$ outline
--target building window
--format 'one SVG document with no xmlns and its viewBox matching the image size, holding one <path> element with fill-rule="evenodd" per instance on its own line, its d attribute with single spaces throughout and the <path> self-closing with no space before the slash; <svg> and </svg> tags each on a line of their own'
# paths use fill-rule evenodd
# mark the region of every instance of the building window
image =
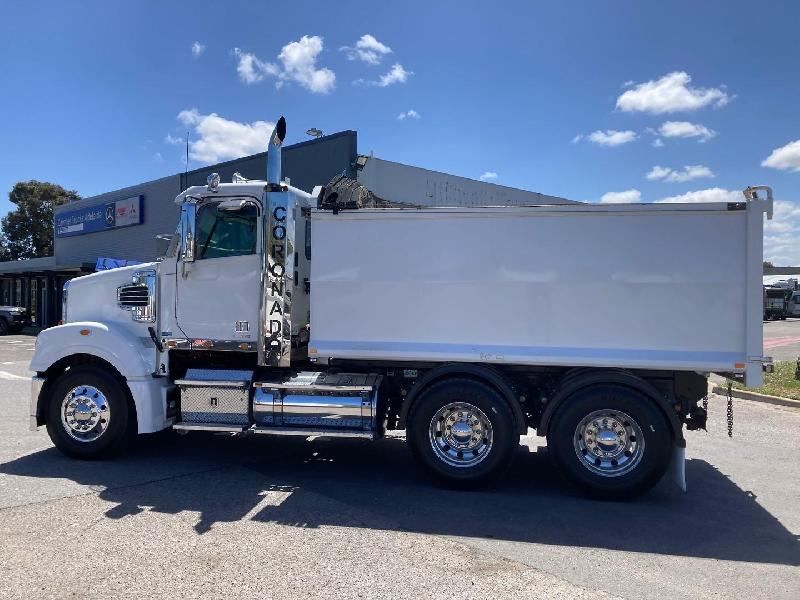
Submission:
<svg viewBox="0 0 800 600">
<path fill-rule="evenodd" d="M 31 319 L 34 323 L 38 323 L 38 297 L 39 283 L 37 279 L 31 279 L 30 284 L 30 311 Z"/>
</svg>

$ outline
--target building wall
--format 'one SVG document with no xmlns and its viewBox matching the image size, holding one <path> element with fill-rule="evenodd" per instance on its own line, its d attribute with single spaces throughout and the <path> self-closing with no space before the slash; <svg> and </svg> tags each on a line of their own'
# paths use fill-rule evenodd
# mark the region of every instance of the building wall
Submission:
<svg viewBox="0 0 800 600">
<path fill-rule="evenodd" d="M 98 257 L 106 257 L 145 261 L 155 258 L 156 248 L 155 235 L 174 232 L 180 210 L 174 204 L 174 198 L 182 191 L 180 187 L 180 175 L 171 176 L 88 198 L 56 208 L 56 215 L 68 211 L 83 207 L 126 198 L 135 195 L 143 195 L 142 224 L 66 237 L 54 237 L 54 253 L 58 264 L 71 264 L 94 263 Z"/>
<path fill-rule="evenodd" d="M 235 171 L 250 179 L 264 179 L 266 171 L 266 152 L 191 171 L 187 174 L 178 174 L 99 195 L 58 207 L 56 213 L 126 198 L 135 195 L 143 195 L 143 224 L 67 237 L 55 237 L 54 253 L 58 264 L 94 263 L 98 257 L 104 257 L 143 261 L 152 260 L 158 256 L 156 235 L 174 233 L 179 217 L 179 207 L 174 204 L 175 197 L 186 188 L 195 185 L 205 185 L 208 175 L 214 172 L 219 173 L 223 182 L 230 182 Z M 344 171 L 352 176 L 357 144 L 356 132 L 346 131 L 285 147 L 282 153 L 283 175 L 291 180 L 292 185 L 310 192 L 314 186 L 324 184 L 334 176 Z"/>
<path fill-rule="evenodd" d="M 429 206 L 493 206 L 516 205 L 567 204 L 576 202 L 561 198 L 471 179 L 370 157 L 358 175 L 358 180 L 377 196 L 386 200 Z"/>
</svg>

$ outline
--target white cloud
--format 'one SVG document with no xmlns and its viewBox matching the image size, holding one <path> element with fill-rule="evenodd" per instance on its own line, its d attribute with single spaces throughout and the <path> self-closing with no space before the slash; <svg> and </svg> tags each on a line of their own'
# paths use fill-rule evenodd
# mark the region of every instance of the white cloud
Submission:
<svg viewBox="0 0 800 600">
<path fill-rule="evenodd" d="M 593 143 L 604 146 L 619 146 L 634 141 L 638 136 L 634 131 L 628 130 L 623 131 L 609 130 L 604 131 L 599 130 L 589 134 L 588 139 Z"/>
<path fill-rule="evenodd" d="M 649 180 L 655 180 L 660 179 L 665 177 L 673 171 L 671 169 L 659 166 L 654 166 L 651 171 L 647 173 L 646 178 Z"/>
<path fill-rule="evenodd" d="M 578 134 L 574 136 L 571 142 L 572 144 L 576 144 L 581 141 L 584 137 L 584 135 L 582 134 Z"/>
<path fill-rule="evenodd" d="M 173 136 L 168 133 L 165 138 L 165 143 L 172 145 L 177 145 L 184 144 L 185 140 L 181 137 L 177 136 Z"/>
<path fill-rule="evenodd" d="M 635 188 L 620 192 L 606 192 L 601 198 L 600 203 L 611 203 L 615 204 L 622 203 L 641 203 L 641 192 Z"/>
<path fill-rule="evenodd" d="M 203 54 L 206 48 L 205 45 L 201 44 L 198 40 L 192 43 L 191 50 L 193 57 L 198 57 Z"/>
<path fill-rule="evenodd" d="M 185 125 L 194 127 L 196 141 L 190 142 L 190 158 L 197 161 L 207 164 L 257 153 L 266 150 L 268 137 L 274 128 L 274 124 L 263 121 L 257 121 L 250 123 L 242 123 L 226 119 L 214 113 L 206 115 L 201 114 L 195 108 L 181 111 L 178 115 L 178 120 Z"/>
<path fill-rule="evenodd" d="M 707 167 L 702 165 L 686 165 L 682 171 L 659 166 L 654 166 L 646 175 L 647 180 L 663 180 L 669 182 L 684 182 L 702 178 L 709 178 L 714 177 L 714 173 Z"/>
<path fill-rule="evenodd" d="M 379 81 L 376 84 L 381 87 L 386 87 L 395 83 L 405 83 L 408 77 L 414 72 L 406 71 L 400 63 L 395 63 L 388 72 L 381 76 Z"/>
<path fill-rule="evenodd" d="M 277 76 L 279 73 L 279 69 L 275 64 L 262 61 L 254 54 L 245 52 L 237 47 L 232 51 L 238 60 L 237 67 L 237 72 L 241 81 L 249 85 L 263 80 L 265 76 Z"/>
<path fill-rule="evenodd" d="M 655 138 L 651 144 L 653 147 L 658 148 L 663 147 L 664 145 L 663 141 L 659 137 Z"/>
<path fill-rule="evenodd" d="M 153 160 L 159 163 L 165 162 L 164 161 L 163 157 L 160 152 L 155 152 L 153 155 Z"/>
<path fill-rule="evenodd" d="M 304 36 L 298 41 L 289 43 L 283 47 L 278 57 L 284 67 L 279 76 L 279 80 L 276 85 L 280 88 L 285 81 L 294 81 L 314 93 L 327 94 L 335 87 L 335 73 L 327 68 L 317 68 L 316 62 L 323 49 L 323 39 L 319 36 Z"/>
<path fill-rule="evenodd" d="M 412 109 L 400 113 L 397 118 L 400 120 L 411 119 L 420 119 L 421 115 L 416 111 Z"/>
<path fill-rule="evenodd" d="M 698 88 L 690 87 L 691 77 L 685 72 L 677 71 L 668 74 L 655 81 L 651 80 L 637 85 L 621 94 L 616 101 L 616 108 L 626 112 L 644 112 L 654 114 L 661 114 L 682 111 L 693 111 L 708 106 L 721 107 L 727 104 L 732 98 L 722 87 L 716 88 Z"/>
<path fill-rule="evenodd" d="M 679 137 L 680 138 L 687 138 L 698 137 L 700 142 L 704 142 L 716 135 L 716 132 L 708 128 L 701 124 L 697 124 L 685 121 L 665 121 L 659 129 L 659 134 L 664 137 L 669 138 Z"/>
<path fill-rule="evenodd" d="M 346 52 L 347 60 L 360 60 L 369 64 L 375 65 L 379 64 L 383 57 L 388 54 L 392 53 L 392 49 L 378 41 L 375 37 L 369 34 L 364 34 L 356 43 L 354 47 L 342 46 L 339 50 Z"/>
<path fill-rule="evenodd" d="M 800 140 L 796 140 L 772 151 L 769 157 L 762 161 L 761 166 L 782 170 L 786 170 L 796 172 L 800 171 Z"/>
<path fill-rule="evenodd" d="M 744 197 L 740 191 L 732 191 L 716 187 L 707 189 L 688 192 L 683 194 L 664 198 L 655 201 L 658 203 L 695 203 L 718 202 L 740 202 L 744 201 Z"/>
<path fill-rule="evenodd" d="M 485 181 L 483 182 L 496 180 L 498 178 L 498 174 L 496 172 L 486 171 L 479 178 L 480 181 Z"/>
<path fill-rule="evenodd" d="M 399 63 L 395 63 L 388 72 L 380 76 L 379 81 L 367 80 L 360 78 L 353 81 L 353 85 L 362 86 L 372 86 L 385 87 L 397 83 L 404 83 L 407 81 L 408 77 L 414 74 L 412 71 L 408 71 Z"/>
<path fill-rule="evenodd" d="M 277 78 L 276 87 L 281 88 L 286 82 L 295 82 L 313 93 L 326 94 L 334 89 L 336 76 L 332 70 L 324 67 L 318 69 L 317 64 L 318 58 L 324 47 L 323 40 L 320 36 L 303 36 L 300 40 L 284 45 L 277 57 L 282 66 L 261 60 L 255 54 L 246 52 L 238 48 L 234 48 L 233 53 L 238 60 L 237 65 L 237 70 L 240 80 L 247 84 L 257 83 L 268 76 Z"/>
<path fill-rule="evenodd" d="M 800 265 L 800 207 L 797 203 L 777 200 L 774 204 L 774 211 L 773 220 L 764 222 L 764 258 L 777 265 L 792 266 Z"/>
</svg>

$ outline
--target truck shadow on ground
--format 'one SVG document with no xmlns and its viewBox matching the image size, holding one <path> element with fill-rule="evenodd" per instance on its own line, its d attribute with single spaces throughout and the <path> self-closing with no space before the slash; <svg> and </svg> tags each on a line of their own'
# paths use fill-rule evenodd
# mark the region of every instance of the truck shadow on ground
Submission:
<svg viewBox="0 0 800 600">
<path fill-rule="evenodd" d="M 0 473 L 37 478 L 65 478 L 96 490 L 102 499 L 115 505 L 104 514 L 114 520 L 149 510 L 169 514 L 191 511 L 200 514 L 194 529 L 202 535 L 216 524 L 248 520 L 312 528 L 322 526 L 355 527 L 544 544 L 800 566 L 798 540 L 758 503 L 755 495 L 741 489 L 709 463 L 698 459 L 687 461 L 688 493 L 683 494 L 665 481 L 637 500 L 625 502 L 600 502 L 581 497 L 559 479 L 544 453 L 521 447 L 508 478 L 492 489 L 468 492 L 438 488 L 416 466 L 401 439 L 386 439 L 376 443 L 348 440 L 253 439 L 194 434 L 183 439 L 161 434 L 141 443 L 131 454 L 111 461 L 85 462 L 68 460 L 51 448 L 0 465 Z"/>
</svg>

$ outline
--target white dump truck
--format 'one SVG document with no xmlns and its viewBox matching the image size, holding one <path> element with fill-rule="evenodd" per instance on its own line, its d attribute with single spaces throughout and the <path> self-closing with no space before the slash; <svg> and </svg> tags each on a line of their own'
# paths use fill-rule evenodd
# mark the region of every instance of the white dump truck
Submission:
<svg viewBox="0 0 800 600">
<path fill-rule="evenodd" d="M 74 458 L 104 457 L 121 451 L 134 436 L 167 429 L 259 435 L 381 438 L 387 430 L 405 430 L 409 449 L 431 474 L 457 487 L 484 484 L 506 472 L 522 436 L 532 429 L 547 439 L 548 453 L 567 478 L 592 494 L 626 498 L 649 488 L 668 472 L 683 487 L 684 429 L 704 428 L 707 374 L 720 373 L 758 387 L 762 380 L 762 214 L 772 212 L 772 192 L 766 187 L 745 189 L 741 203 L 516 206 L 512 207 L 429 207 L 383 202 L 357 182 L 339 177 L 309 194 L 280 181 L 281 149 L 286 124 L 282 118 L 268 141 L 267 180 L 220 183 L 218 176 L 177 196 L 182 215 L 171 247 L 160 261 L 91 274 L 68 282 L 64 290 L 64 323 L 39 334 L 32 363 L 31 427 L 46 426 L 54 445 Z"/>
</svg>

